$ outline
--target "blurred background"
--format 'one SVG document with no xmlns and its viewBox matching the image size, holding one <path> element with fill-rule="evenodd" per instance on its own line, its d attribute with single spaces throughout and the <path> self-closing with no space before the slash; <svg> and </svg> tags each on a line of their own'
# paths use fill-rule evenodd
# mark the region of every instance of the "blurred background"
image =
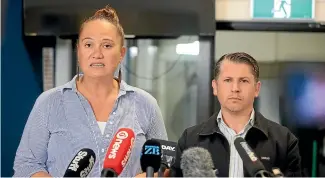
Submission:
<svg viewBox="0 0 325 178">
<path fill-rule="evenodd" d="M 57 0 L 53 1 L 29 0 L 1 0 L 1 177 L 13 176 L 13 162 L 24 126 L 35 100 L 42 92 L 70 81 L 76 73 L 76 61 L 75 46 L 80 24 L 84 18 L 108 4 L 112 5 L 117 11 L 126 35 L 125 43 L 127 48 L 127 54 L 122 64 L 123 78 L 128 84 L 144 89 L 156 98 L 162 111 L 169 139 L 176 142 L 185 128 L 198 124 L 220 109 L 220 105 L 212 94 L 211 85 L 213 74 L 214 62 L 225 53 L 242 51 L 250 54 L 259 62 L 262 87 L 261 92 L 255 103 L 255 108 L 267 118 L 287 127 L 299 138 L 304 171 L 307 176 L 325 176 L 325 0 L 167 0 L 161 1 L 139 0 L 135 1 L 125 0 Z"/>
</svg>

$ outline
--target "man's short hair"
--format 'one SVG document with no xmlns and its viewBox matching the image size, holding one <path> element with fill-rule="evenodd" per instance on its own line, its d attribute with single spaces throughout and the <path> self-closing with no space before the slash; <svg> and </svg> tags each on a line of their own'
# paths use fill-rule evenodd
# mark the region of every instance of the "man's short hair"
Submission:
<svg viewBox="0 0 325 178">
<path fill-rule="evenodd" d="M 259 81 L 259 67 L 257 61 L 250 55 L 246 53 L 242 52 L 238 52 L 234 53 L 229 53 L 224 55 L 216 62 L 215 67 L 214 74 L 215 72 L 215 78 L 217 79 L 220 73 L 220 67 L 222 63 L 222 61 L 227 60 L 237 63 L 244 63 L 249 65 L 252 69 L 252 74 L 253 74 L 256 81 L 256 82 Z"/>
</svg>

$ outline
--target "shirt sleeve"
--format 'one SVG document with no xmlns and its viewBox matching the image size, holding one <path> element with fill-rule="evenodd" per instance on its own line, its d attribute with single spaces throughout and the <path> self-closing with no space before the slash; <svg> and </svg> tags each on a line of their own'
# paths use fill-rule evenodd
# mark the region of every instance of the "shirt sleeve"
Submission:
<svg viewBox="0 0 325 178">
<path fill-rule="evenodd" d="M 165 126 L 162 114 L 160 109 L 156 100 L 155 99 L 151 102 L 151 107 L 147 107 L 151 110 L 149 111 L 151 118 L 150 116 L 151 121 L 149 125 L 149 128 L 147 133 L 146 136 L 148 140 L 153 138 L 155 139 L 168 140 L 167 132 Z"/>
<path fill-rule="evenodd" d="M 47 158 L 47 147 L 49 139 L 50 134 L 48 128 L 48 123 L 47 121 L 49 116 L 50 106 L 49 98 L 43 94 L 38 97 L 35 103 L 29 116 L 22 135 L 16 154 L 14 162 L 14 173 L 13 177 L 31 177 L 34 173 L 42 171 L 47 172 L 46 162 Z"/>
</svg>

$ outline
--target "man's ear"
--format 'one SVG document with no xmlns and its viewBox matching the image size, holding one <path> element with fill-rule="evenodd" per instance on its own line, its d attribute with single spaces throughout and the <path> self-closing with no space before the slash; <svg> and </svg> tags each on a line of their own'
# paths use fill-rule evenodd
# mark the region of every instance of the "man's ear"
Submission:
<svg viewBox="0 0 325 178">
<path fill-rule="evenodd" d="M 214 79 L 213 78 L 212 83 L 213 95 L 216 96 L 217 96 L 217 81 L 218 80 Z"/>
<path fill-rule="evenodd" d="M 255 85 L 255 97 L 258 97 L 260 92 L 261 87 L 261 83 L 259 80 Z"/>
</svg>

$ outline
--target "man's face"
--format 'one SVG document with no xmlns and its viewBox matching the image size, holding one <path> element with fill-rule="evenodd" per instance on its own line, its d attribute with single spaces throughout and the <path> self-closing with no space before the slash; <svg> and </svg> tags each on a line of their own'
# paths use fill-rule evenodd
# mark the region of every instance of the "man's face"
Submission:
<svg viewBox="0 0 325 178">
<path fill-rule="evenodd" d="M 224 108 L 232 112 L 239 112 L 249 108 L 253 107 L 254 98 L 258 96 L 260 90 L 261 82 L 256 82 L 254 76 L 252 72 L 252 68 L 248 64 L 242 63 L 238 63 L 232 62 L 228 60 L 224 60 L 221 64 L 220 68 L 220 72 L 218 78 L 212 81 L 213 93 L 216 97 L 217 96 L 222 108 Z"/>
</svg>

